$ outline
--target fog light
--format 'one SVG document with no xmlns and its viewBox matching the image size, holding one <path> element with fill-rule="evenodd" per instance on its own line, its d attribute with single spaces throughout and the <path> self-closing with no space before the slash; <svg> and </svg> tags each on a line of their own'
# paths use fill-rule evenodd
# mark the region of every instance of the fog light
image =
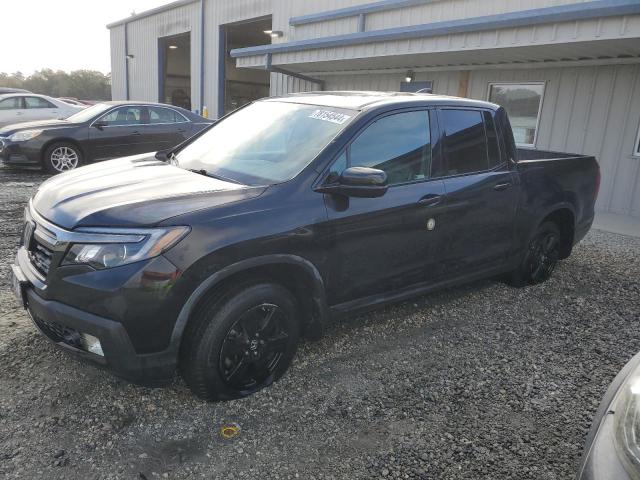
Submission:
<svg viewBox="0 0 640 480">
<path fill-rule="evenodd" d="M 89 334 L 81 333 L 80 335 L 81 339 L 81 343 L 84 349 L 89 352 L 97 355 L 104 356 L 104 354 L 99 339 Z"/>
</svg>

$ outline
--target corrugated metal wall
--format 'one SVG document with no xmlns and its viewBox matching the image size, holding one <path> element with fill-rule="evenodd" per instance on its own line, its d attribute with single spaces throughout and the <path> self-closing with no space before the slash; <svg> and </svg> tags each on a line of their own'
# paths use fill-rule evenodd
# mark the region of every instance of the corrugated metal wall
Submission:
<svg viewBox="0 0 640 480">
<path fill-rule="evenodd" d="M 117 100 L 126 98 L 125 55 L 125 30 L 123 25 L 114 27 L 110 31 L 111 68 L 111 85 L 112 99 Z"/>
<path fill-rule="evenodd" d="M 602 174 L 602 182 L 596 210 L 640 217 L 640 159 L 632 155 L 640 121 L 640 64 L 626 65 L 606 65 L 590 67 L 498 70 L 477 70 L 471 72 L 468 93 L 469 98 L 487 100 L 489 82 L 521 82 L 544 81 L 546 85 L 536 148 L 596 155 L 600 163 Z M 398 91 L 403 73 L 391 74 L 359 75 L 331 75 L 325 77 L 329 89 Z M 433 80 L 435 93 L 451 95 L 457 95 L 460 71 L 416 73 L 416 80 Z"/>
</svg>

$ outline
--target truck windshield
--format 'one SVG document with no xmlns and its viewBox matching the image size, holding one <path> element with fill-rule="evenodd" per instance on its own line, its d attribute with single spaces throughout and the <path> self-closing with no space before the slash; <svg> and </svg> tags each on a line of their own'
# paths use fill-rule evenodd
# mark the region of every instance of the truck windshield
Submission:
<svg viewBox="0 0 640 480">
<path fill-rule="evenodd" d="M 307 166 L 338 133 L 342 131 L 356 115 L 357 111 L 322 106 L 273 101 L 260 101 L 243 108 L 221 121 L 196 140 L 177 153 L 174 162 L 180 167 L 248 185 L 263 185 L 281 183 L 294 177 Z"/>
</svg>

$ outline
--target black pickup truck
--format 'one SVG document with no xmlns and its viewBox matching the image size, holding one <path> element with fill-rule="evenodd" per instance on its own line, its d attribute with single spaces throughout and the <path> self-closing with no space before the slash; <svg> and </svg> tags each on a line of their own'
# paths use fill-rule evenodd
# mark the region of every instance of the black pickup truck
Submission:
<svg viewBox="0 0 640 480">
<path fill-rule="evenodd" d="M 13 268 L 14 290 L 42 333 L 61 347 L 106 366 L 120 376 L 146 384 L 167 381 L 179 370 L 195 393 L 206 399 L 230 399 L 248 395 L 278 379 L 292 362 L 300 336 L 318 337 L 328 319 L 484 277 L 500 276 L 518 287 L 547 280 L 559 260 L 566 258 L 591 227 L 599 182 L 599 168 L 594 157 L 516 149 L 507 114 L 499 106 L 485 102 L 423 94 L 391 94 L 364 92 L 318 92 L 262 100 L 238 110 L 194 138 L 167 152 L 123 158 L 77 169 L 47 180 L 29 202 L 22 241 Z"/>
</svg>

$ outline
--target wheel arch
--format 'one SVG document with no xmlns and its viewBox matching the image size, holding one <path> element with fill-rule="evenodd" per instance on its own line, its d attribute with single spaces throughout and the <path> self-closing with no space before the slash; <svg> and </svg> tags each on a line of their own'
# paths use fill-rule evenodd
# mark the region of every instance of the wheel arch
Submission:
<svg viewBox="0 0 640 480">
<path fill-rule="evenodd" d="M 324 284 L 321 274 L 311 262 L 297 255 L 274 254 L 247 259 L 228 266 L 207 277 L 192 293 L 184 304 L 175 323 L 170 342 L 170 349 L 179 351 L 185 329 L 193 313 L 207 296 L 216 288 L 225 288 L 239 281 L 245 280 L 250 277 L 261 278 L 270 278 L 286 287 L 294 294 L 300 305 L 305 322 L 302 326 L 303 334 L 310 338 L 320 338 L 328 316 L 328 308 L 326 302 Z"/>
<path fill-rule="evenodd" d="M 48 150 L 52 145 L 60 143 L 69 143 L 73 145 L 78 148 L 82 157 L 82 161 L 86 162 L 87 160 L 85 151 L 81 144 L 76 140 L 72 138 L 66 137 L 60 137 L 49 140 L 42 146 L 40 158 L 43 165 L 45 165 L 46 160 L 45 156 Z"/>
<path fill-rule="evenodd" d="M 550 221 L 556 224 L 560 230 L 561 236 L 560 259 L 568 258 L 571 253 L 574 243 L 576 223 L 576 216 L 573 207 L 569 204 L 562 204 L 548 210 L 537 224 L 536 228 L 546 222 Z"/>
</svg>

